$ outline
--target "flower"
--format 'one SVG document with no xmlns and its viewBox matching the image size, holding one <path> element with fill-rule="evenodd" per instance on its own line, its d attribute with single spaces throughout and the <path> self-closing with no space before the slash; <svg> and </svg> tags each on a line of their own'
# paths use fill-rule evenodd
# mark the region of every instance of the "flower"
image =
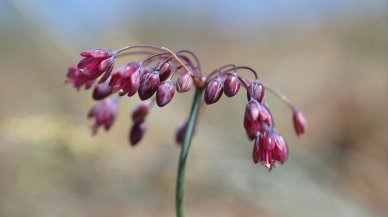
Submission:
<svg viewBox="0 0 388 217">
<path fill-rule="evenodd" d="M 66 76 L 67 78 L 65 81 L 65 83 L 71 83 L 73 86 L 79 90 L 82 86 L 85 86 L 85 89 L 88 89 L 92 86 L 94 81 L 92 80 L 90 80 L 82 73 L 80 69 L 79 70 L 76 66 L 72 66 L 68 68 L 68 72 Z"/>
<path fill-rule="evenodd" d="M 303 114 L 298 110 L 294 110 L 293 113 L 293 123 L 296 134 L 299 136 L 303 134 L 304 134 L 307 124 L 307 122 Z"/>
<path fill-rule="evenodd" d="M 288 157 L 288 146 L 283 137 L 273 128 L 270 128 L 261 133 L 257 136 L 253 147 L 253 151 L 252 155 L 254 163 L 261 163 L 270 170 L 278 165 L 277 163 L 283 164 L 287 161 Z"/>
<path fill-rule="evenodd" d="M 147 130 L 147 127 L 144 121 L 142 121 L 138 123 L 135 123 L 132 127 L 130 131 L 129 138 L 131 145 L 134 146 L 138 144 L 144 136 Z"/>
<path fill-rule="evenodd" d="M 109 85 L 109 80 L 108 80 L 103 83 L 99 84 L 96 85 L 93 92 L 93 99 L 98 100 L 104 99 L 105 98 L 109 96 L 113 92 L 113 88 L 110 86 Z"/>
<path fill-rule="evenodd" d="M 231 97 L 235 96 L 239 90 L 240 88 L 240 84 L 239 79 L 236 73 L 231 74 L 233 75 L 228 75 L 225 80 L 224 83 L 224 92 L 226 96 Z"/>
<path fill-rule="evenodd" d="M 170 80 L 165 80 L 167 81 L 162 81 L 158 88 L 156 96 L 156 101 L 158 106 L 161 107 L 162 107 L 168 104 L 172 99 L 175 93 L 175 87 L 172 81 Z"/>
<path fill-rule="evenodd" d="M 100 127 L 105 127 L 103 128 L 107 131 L 110 129 L 114 122 L 116 118 L 118 111 L 118 99 L 116 98 L 108 98 L 96 104 L 95 106 L 91 108 L 88 114 L 88 118 L 94 118 L 95 122 L 92 126 L 92 134 L 95 135 Z"/>
<path fill-rule="evenodd" d="M 87 51 L 83 51 L 80 55 L 84 57 L 78 64 L 77 66 L 86 77 L 90 80 L 94 80 L 104 73 L 104 74 L 98 83 L 102 83 L 106 81 L 109 77 L 114 65 L 115 61 L 115 54 L 112 50 L 99 48 L 100 49 L 94 49 Z"/>
<path fill-rule="evenodd" d="M 215 103 L 221 98 L 223 91 L 223 87 L 221 78 L 218 76 L 217 78 L 210 81 L 207 85 L 204 96 L 205 102 L 205 103 L 209 105 Z"/>
</svg>

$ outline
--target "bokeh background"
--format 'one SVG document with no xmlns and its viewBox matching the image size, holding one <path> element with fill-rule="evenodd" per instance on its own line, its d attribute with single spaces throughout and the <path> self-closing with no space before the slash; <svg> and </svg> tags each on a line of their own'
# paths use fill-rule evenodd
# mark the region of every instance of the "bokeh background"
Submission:
<svg viewBox="0 0 388 217">
<path fill-rule="evenodd" d="M 246 139 L 242 121 L 246 100 L 244 92 L 231 99 L 223 97 L 220 102 L 203 110 L 189 157 L 186 187 L 186 216 L 321 216 L 388 216 L 388 1 L 220 1 L 122 1 L 84 0 L 50 1 L 0 0 L 0 216 L 9 217 L 96 216 L 174 216 L 175 183 L 179 148 L 174 143 L 175 128 L 188 114 L 193 93 L 178 94 L 170 104 L 162 109 L 155 106 L 147 121 L 149 129 L 146 136 L 139 146 L 132 148 L 128 145 L 128 131 L 131 124 L 129 116 L 132 107 L 140 100 L 136 97 L 123 99 L 120 105 L 120 115 L 110 133 L 101 132 L 92 138 L 85 112 L 94 104 L 90 92 L 78 91 L 64 83 L 66 68 L 79 61 L 79 51 L 97 47 L 117 48 L 138 43 L 165 46 L 174 50 L 189 49 L 198 55 L 206 73 L 224 64 L 231 63 L 250 66 L 258 70 L 263 81 L 284 93 L 305 112 L 309 122 L 307 135 L 297 139 L 293 132 L 290 111 L 274 97 L 267 95 L 279 129 L 288 140 L 290 147 L 290 162 L 269 172 L 262 166 L 253 164 L 251 158 L 252 143 Z"/>
</svg>

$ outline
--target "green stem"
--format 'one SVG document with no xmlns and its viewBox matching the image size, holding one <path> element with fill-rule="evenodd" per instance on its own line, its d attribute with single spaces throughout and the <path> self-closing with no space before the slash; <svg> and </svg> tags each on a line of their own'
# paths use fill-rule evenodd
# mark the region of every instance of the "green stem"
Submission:
<svg viewBox="0 0 388 217">
<path fill-rule="evenodd" d="M 197 88 L 194 97 L 190 115 L 187 127 L 183 144 L 181 148 L 178 170 L 177 178 L 176 193 L 176 211 L 177 217 L 184 217 L 184 186 L 185 170 L 186 162 L 190 146 L 198 115 L 199 111 L 201 97 L 203 90 L 202 88 Z"/>
</svg>

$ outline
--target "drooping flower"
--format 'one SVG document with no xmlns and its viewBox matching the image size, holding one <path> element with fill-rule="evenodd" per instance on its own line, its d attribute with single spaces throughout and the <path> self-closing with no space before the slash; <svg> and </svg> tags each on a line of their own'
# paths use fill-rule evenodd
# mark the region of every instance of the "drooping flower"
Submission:
<svg viewBox="0 0 388 217">
<path fill-rule="evenodd" d="M 248 100 L 252 99 L 252 98 L 257 100 L 257 101 L 261 103 L 263 102 L 265 89 L 261 82 L 258 80 L 256 80 L 252 82 L 253 83 L 249 85 L 247 92 L 247 96 Z"/>
<path fill-rule="evenodd" d="M 93 94 L 93 99 L 98 100 L 104 99 L 105 98 L 109 96 L 113 92 L 113 88 L 110 86 L 109 85 L 109 80 L 108 80 L 103 83 L 97 84 L 94 89 Z"/>
<path fill-rule="evenodd" d="M 144 121 L 140 121 L 142 122 L 136 123 L 134 124 L 131 129 L 129 135 L 129 139 L 132 146 L 134 146 L 138 144 L 141 140 L 145 134 L 147 130 L 147 127 Z"/>
<path fill-rule="evenodd" d="M 148 72 L 143 74 L 141 77 L 140 83 L 138 91 L 138 94 L 141 100 L 145 100 L 150 98 L 157 90 L 160 83 L 159 74 L 155 71 L 151 71 L 153 72 Z"/>
<path fill-rule="evenodd" d="M 92 126 L 92 134 L 95 135 L 100 127 L 105 127 L 103 128 L 107 131 L 110 129 L 114 122 L 116 118 L 118 111 L 118 100 L 117 98 L 111 99 L 113 98 L 108 98 L 99 102 L 93 107 L 90 110 L 88 114 L 88 118 L 92 118 L 96 121 L 95 122 Z"/>
<path fill-rule="evenodd" d="M 216 102 L 221 98 L 223 91 L 222 81 L 220 77 L 217 77 L 217 78 L 210 81 L 207 86 L 205 90 L 204 99 L 205 99 L 205 103 L 209 105 L 210 104 L 212 104 Z"/>
<path fill-rule="evenodd" d="M 136 123 L 142 122 L 148 114 L 150 110 L 151 106 L 151 101 L 143 101 L 139 103 L 138 103 L 135 107 L 132 112 L 132 120 Z"/>
<path fill-rule="evenodd" d="M 224 92 L 226 96 L 231 97 L 235 96 L 239 90 L 240 88 L 240 84 L 239 79 L 236 73 L 231 74 L 233 75 L 228 75 L 225 80 L 224 83 Z"/>
<path fill-rule="evenodd" d="M 178 78 L 178 79 L 176 83 L 176 88 L 177 92 L 181 93 L 189 91 L 192 88 L 193 84 L 193 80 L 190 74 L 188 73 L 181 73 Z"/>
<path fill-rule="evenodd" d="M 170 80 L 165 80 L 167 81 L 162 81 L 158 88 L 156 96 L 156 101 L 158 106 L 162 107 L 168 104 L 172 99 L 175 93 L 175 87 L 172 81 Z"/>
<path fill-rule="evenodd" d="M 102 78 L 100 79 L 99 83 L 103 83 L 109 78 L 110 74 L 113 69 L 115 61 L 115 54 L 112 50 L 99 48 L 81 52 L 80 55 L 84 57 L 78 64 L 77 66 L 86 77 L 90 80 L 94 80 L 103 74 Z"/>
<path fill-rule="evenodd" d="M 272 128 L 269 128 L 257 136 L 253 147 L 253 151 L 252 155 L 254 163 L 260 163 L 267 167 L 269 171 L 276 166 L 278 162 L 282 164 L 286 162 L 288 158 L 288 146 L 283 137 Z"/>
<path fill-rule="evenodd" d="M 85 89 L 89 89 L 93 84 L 94 82 L 93 80 L 89 80 L 81 71 L 81 70 L 76 67 L 76 66 L 72 66 L 68 68 L 68 71 L 66 76 L 67 78 L 65 81 L 65 83 L 70 83 L 76 88 L 79 90 L 82 86 L 85 86 Z"/>
</svg>

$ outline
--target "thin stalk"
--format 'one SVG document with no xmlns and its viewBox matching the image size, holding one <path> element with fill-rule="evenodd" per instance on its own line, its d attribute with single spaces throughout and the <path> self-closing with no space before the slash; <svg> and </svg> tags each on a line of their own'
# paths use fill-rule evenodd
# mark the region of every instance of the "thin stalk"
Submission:
<svg viewBox="0 0 388 217">
<path fill-rule="evenodd" d="M 190 114 L 183 144 L 181 148 L 180 156 L 179 161 L 177 177 L 176 194 L 176 211 L 177 217 L 184 217 L 184 186 L 185 170 L 186 162 L 193 134 L 197 120 L 200 105 L 201 97 L 203 90 L 202 88 L 197 88 L 194 97 Z"/>
</svg>

